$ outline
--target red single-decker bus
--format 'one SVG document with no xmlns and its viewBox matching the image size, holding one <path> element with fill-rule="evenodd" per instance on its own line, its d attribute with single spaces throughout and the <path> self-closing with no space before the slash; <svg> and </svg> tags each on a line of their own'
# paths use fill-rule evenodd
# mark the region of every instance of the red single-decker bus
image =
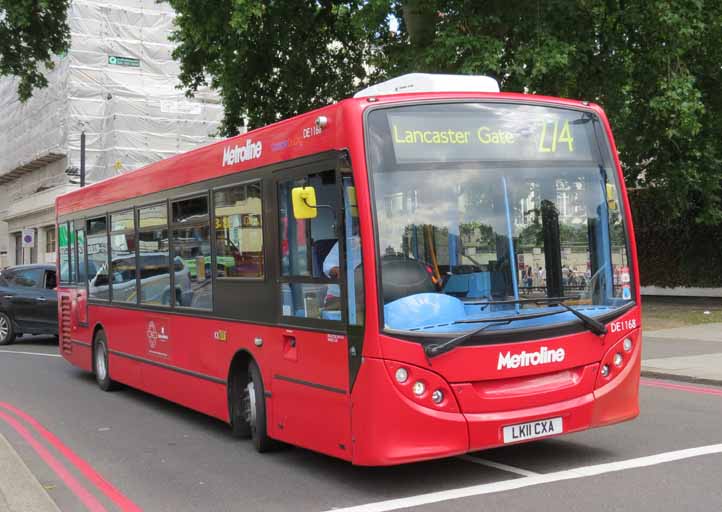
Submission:
<svg viewBox="0 0 722 512">
<path fill-rule="evenodd" d="M 122 383 L 226 421 L 234 435 L 251 438 L 260 452 L 279 440 L 363 465 L 389 465 L 447 456 L 569 433 L 637 417 L 641 345 L 639 280 L 632 221 L 621 170 L 608 121 L 602 109 L 594 104 L 525 94 L 500 93 L 494 80 L 484 77 L 413 74 L 385 82 L 338 103 L 179 155 L 61 196 L 57 198 L 60 352 L 71 364 L 93 373 L 104 391 Z"/>
</svg>

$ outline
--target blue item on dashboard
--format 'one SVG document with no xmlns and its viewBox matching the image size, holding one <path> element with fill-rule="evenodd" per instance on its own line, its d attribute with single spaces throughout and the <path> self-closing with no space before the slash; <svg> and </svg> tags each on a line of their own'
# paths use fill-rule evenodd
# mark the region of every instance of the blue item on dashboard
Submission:
<svg viewBox="0 0 722 512">
<path fill-rule="evenodd" d="M 403 297 L 384 305 L 384 316 L 386 326 L 393 329 L 411 330 L 437 324 L 448 324 L 466 318 L 466 314 L 463 302 L 455 297 L 439 293 L 421 293 Z"/>
</svg>

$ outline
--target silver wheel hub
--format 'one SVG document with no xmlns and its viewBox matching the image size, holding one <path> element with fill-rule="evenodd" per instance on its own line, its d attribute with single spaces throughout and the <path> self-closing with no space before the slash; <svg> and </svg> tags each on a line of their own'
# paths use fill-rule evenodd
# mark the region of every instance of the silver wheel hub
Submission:
<svg viewBox="0 0 722 512">
<path fill-rule="evenodd" d="M 7 337 L 9 332 L 9 325 L 5 317 L 4 316 L 0 316 L 0 341 L 4 341 Z"/>
<path fill-rule="evenodd" d="M 244 390 L 243 405 L 243 410 L 246 422 L 252 427 L 254 427 L 256 422 L 256 396 L 254 383 L 251 381 L 246 386 Z"/>
<path fill-rule="evenodd" d="M 99 344 L 96 349 L 96 373 L 100 380 L 105 380 L 107 372 L 105 354 L 105 347 L 103 344 Z"/>
</svg>

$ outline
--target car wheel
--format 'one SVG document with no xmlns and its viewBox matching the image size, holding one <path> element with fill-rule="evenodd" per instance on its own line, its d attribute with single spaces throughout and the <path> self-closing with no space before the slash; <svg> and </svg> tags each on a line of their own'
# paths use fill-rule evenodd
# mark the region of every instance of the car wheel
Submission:
<svg viewBox="0 0 722 512">
<path fill-rule="evenodd" d="M 101 330 L 96 335 L 94 340 L 93 361 L 93 368 L 98 386 L 105 391 L 111 391 L 118 388 L 117 383 L 110 378 L 108 359 L 107 339 L 105 333 Z"/>
<path fill-rule="evenodd" d="M 271 449 L 275 444 L 267 435 L 265 391 L 262 380 L 259 368 L 254 361 L 249 364 L 248 374 L 249 378 L 243 393 L 242 406 L 243 414 L 247 423 L 250 427 L 250 433 L 254 446 L 257 451 L 262 453 Z"/>
<path fill-rule="evenodd" d="M 12 321 L 10 317 L 4 312 L 0 312 L 0 345 L 7 345 L 12 344 L 15 339 L 15 334 Z"/>
</svg>

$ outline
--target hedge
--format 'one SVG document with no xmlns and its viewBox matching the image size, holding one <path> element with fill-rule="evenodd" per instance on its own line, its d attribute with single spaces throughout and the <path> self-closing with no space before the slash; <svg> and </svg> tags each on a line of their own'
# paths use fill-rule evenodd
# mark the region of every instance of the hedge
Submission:
<svg viewBox="0 0 722 512">
<path fill-rule="evenodd" d="M 656 199 L 652 189 L 630 191 L 629 195 L 633 216 L 638 252 L 641 282 L 643 286 L 680 287 L 722 287 L 722 225 L 710 226 L 702 225 L 695 222 L 695 212 L 692 206 L 679 217 L 670 218 L 666 211 L 665 205 Z"/>
</svg>

